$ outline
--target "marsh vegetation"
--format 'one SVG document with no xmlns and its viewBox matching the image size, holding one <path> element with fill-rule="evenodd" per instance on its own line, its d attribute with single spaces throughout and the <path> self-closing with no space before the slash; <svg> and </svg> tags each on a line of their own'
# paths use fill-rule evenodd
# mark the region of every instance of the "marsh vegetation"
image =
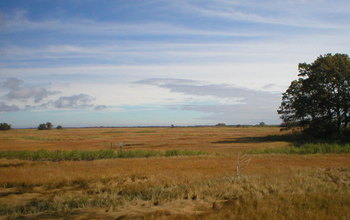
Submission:
<svg viewBox="0 0 350 220">
<path fill-rule="evenodd" d="M 349 145 L 346 140 L 329 142 L 309 139 L 285 131 L 281 132 L 279 127 L 254 127 L 240 128 L 220 127 L 161 128 L 125 128 L 69 129 L 42 131 L 28 129 L 22 130 L 11 130 L 0 134 L 0 206 L 0 218 L 9 219 L 20 217 L 25 219 L 48 218 L 74 219 L 89 218 L 116 219 L 174 219 L 350 219 L 350 164 Z M 236 174 L 237 157 L 246 151 L 251 161 L 238 177 Z M 123 152 L 126 156 L 122 158 L 118 148 L 111 149 L 111 142 L 115 143 L 124 142 Z M 323 149 L 316 152 L 309 149 Z M 301 153 L 298 149 L 307 149 Z M 17 156 L 24 154 L 32 156 Z"/>
</svg>

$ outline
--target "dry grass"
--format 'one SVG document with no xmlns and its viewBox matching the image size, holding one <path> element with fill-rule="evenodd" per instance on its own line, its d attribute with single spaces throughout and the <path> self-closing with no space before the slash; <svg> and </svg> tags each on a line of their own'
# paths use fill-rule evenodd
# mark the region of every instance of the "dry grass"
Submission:
<svg viewBox="0 0 350 220">
<path fill-rule="evenodd" d="M 253 145 L 250 143 L 235 143 L 233 139 L 254 136 L 264 136 L 268 135 L 279 134 L 279 128 L 275 127 L 267 127 L 263 128 L 257 127 L 245 128 L 223 127 L 195 127 L 191 128 L 99 128 L 71 129 L 40 131 L 33 129 L 13 130 L 0 132 L 0 150 L 38 150 L 42 149 L 51 150 L 89 150 L 110 149 L 112 142 L 118 146 L 119 141 L 125 143 L 125 149 L 150 149 L 157 150 L 180 149 L 202 150 L 210 152 L 215 152 L 231 153 L 238 150 L 255 148 L 260 147 L 269 147 L 272 145 L 277 147 L 286 146 L 286 143 L 280 142 L 268 143 L 264 142 Z"/>
<path fill-rule="evenodd" d="M 207 151 L 213 153 L 209 156 L 137 158 L 84 161 L 62 161 L 58 162 L 40 161 L 31 161 L 0 159 L 0 218 L 12 218 L 20 216 L 30 219 L 42 218 L 103 219 L 262 219 L 350 219 L 350 156 L 346 154 L 290 155 L 251 155 L 251 160 L 241 177 L 236 177 L 236 161 L 238 153 L 247 149 L 262 149 L 267 147 L 276 148 L 290 145 L 283 141 L 235 141 L 244 138 L 279 134 L 278 128 L 249 128 L 208 127 L 204 128 L 130 128 L 112 129 L 69 129 L 58 131 L 17 130 L 0 133 L 0 150 L 93 150 L 108 149 L 111 141 L 127 143 L 126 149 L 150 149 L 163 151 L 171 149 Z"/>
</svg>

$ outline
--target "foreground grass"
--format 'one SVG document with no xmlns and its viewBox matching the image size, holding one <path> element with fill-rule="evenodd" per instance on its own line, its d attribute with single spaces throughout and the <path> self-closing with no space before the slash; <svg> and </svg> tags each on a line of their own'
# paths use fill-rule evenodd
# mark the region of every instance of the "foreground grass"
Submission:
<svg viewBox="0 0 350 220">
<path fill-rule="evenodd" d="M 341 153 L 350 153 L 350 144 L 345 145 L 326 143 L 310 143 L 308 144 L 303 144 L 299 146 L 294 146 L 279 148 L 275 148 L 257 149 L 249 151 L 247 152 L 254 154 L 269 154 L 273 153 L 278 154 L 320 154 Z"/>
<path fill-rule="evenodd" d="M 350 215 L 348 208 L 350 204 L 350 169 L 337 168 L 339 169 L 328 169 L 306 170 L 301 169 L 289 170 L 288 174 L 282 175 L 278 178 L 271 176 L 245 176 L 241 177 L 229 176 L 214 177 L 207 179 L 188 179 L 183 182 L 176 182 L 165 177 L 136 176 L 114 179 L 108 179 L 98 182 L 73 183 L 80 184 L 80 191 L 57 191 L 44 198 L 36 198 L 22 205 L 0 204 L 0 215 L 5 215 L 13 217 L 17 217 L 29 214 L 38 214 L 44 212 L 54 215 L 69 216 L 74 210 L 83 209 L 105 208 L 110 211 L 125 209 L 131 212 L 130 206 L 134 206 L 142 203 L 145 209 L 162 206 L 175 201 L 190 201 L 194 203 L 198 201 L 209 204 L 211 208 L 205 214 L 197 216 L 180 216 L 165 214 L 168 219 L 303 219 L 348 219 Z M 160 215 L 153 217 L 151 213 L 146 219 L 162 219 Z"/>
<path fill-rule="evenodd" d="M 74 161 L 83 160 L 88 160 L 86 161 L 101 159 L 126 158 L 154 157 L 159 156 L 163 156 L 167 157 L 174 156 L 189 156 L 208 155 L 208 152 L 189 150 L 168 150 L 164 152 L 151 150 L 129 150 L 117 153 L 113 150 L 84 151 L 75 151 L 77 150 L 69 151 L 63 151 L 59 150 L 53 151 L 41 150 L 36 151 L 0 151 L 0 158 L 13 159 L 18 159 L 36 161 L 53 161 L 76 160 Z"/>
</svg>

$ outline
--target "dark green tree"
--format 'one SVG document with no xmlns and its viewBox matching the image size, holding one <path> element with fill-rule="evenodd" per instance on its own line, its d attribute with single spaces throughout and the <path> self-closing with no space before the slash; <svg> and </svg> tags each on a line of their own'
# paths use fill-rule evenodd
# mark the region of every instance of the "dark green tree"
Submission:
<svg viewBox="0 0 350 220">
<path fill-rule="evenodd" d="M 53 124 L 51 122 L 47 122 L 46 125 L 47 129 L 50 130 L 53 128 Z"/>
<path fill-rule="evenodd" d="M 47 130 L 47 126 L 44 122 L 44 124 L 40 124 L 38 127 L 38 130 Z"/>
<path fill-rule="evenodd" d="M 11 125 L 6 123 L 0 123 L 0 130 L 10 130 L 11 129 Z"/>
<path fill-rule="evenodd" d="M 329 136 L 341 133 L 348 129 L 350 121 L 350 57 L 346 54 L 325 54 L 327 55 L 319 56 L 312 64 L 302 63 L 299 64 L 299 79 L 292 81 L 290 86 L 282 96 L 282 102 L 278 112 L 287 127 L 291 127 L 300 126 L 304 128 L 304 131 L 314 136 Z"/>
<path fill-rule="evenodd" d="M 260 126 L 263 127 L 268 125 L 264 122 L 260 122 L 260 123 L 256 125 L 258 126 Z"/>
<path fill-rule="evenodd" d="M 38 127 L 38 130 L 51 130 L 53 126 L 51 122 L 47 122 L 47 123 L 40 124 Z"/>
</svg>

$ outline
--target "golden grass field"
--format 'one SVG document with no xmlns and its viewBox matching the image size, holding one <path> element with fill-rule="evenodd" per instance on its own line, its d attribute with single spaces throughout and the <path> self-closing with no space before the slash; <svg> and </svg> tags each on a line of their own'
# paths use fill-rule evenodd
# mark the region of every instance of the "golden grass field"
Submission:
<svg viewBox="0 0 350 220">
<path fill-rule="evenodd" d="M 86 128 L 40 131 L 32 129 L 20 129 L 0 132 L 0 151 L 16 150 L 91 150 L 110 149 L 112 144 L 124 143 L 124 150 L 138 149 L 164 151 L 170 149 L 206 151 L 211 154 L 203 156 L 189 156 L 110 159 L 87 161 L 28 161 L 16 159 L 0 159 L 0 219 L 11 219 L 15 218 L 26 219 L 350 219 L 350 154 L 322 154 L 304 155 L 270 154 L 255 154 L 247 155 L 251 161 L 241 171 L 241 176 L 236 176 L 237 161 L 242 152 L 249 149 L 286 147 L 292 144 L 285 141 L 270 141 L 252 137 L 260 137 L 286 134 L 277 127 L 247 127 L 243 128 L 231 127 L 177 127 L 175 128 Z"/>
</svg>

